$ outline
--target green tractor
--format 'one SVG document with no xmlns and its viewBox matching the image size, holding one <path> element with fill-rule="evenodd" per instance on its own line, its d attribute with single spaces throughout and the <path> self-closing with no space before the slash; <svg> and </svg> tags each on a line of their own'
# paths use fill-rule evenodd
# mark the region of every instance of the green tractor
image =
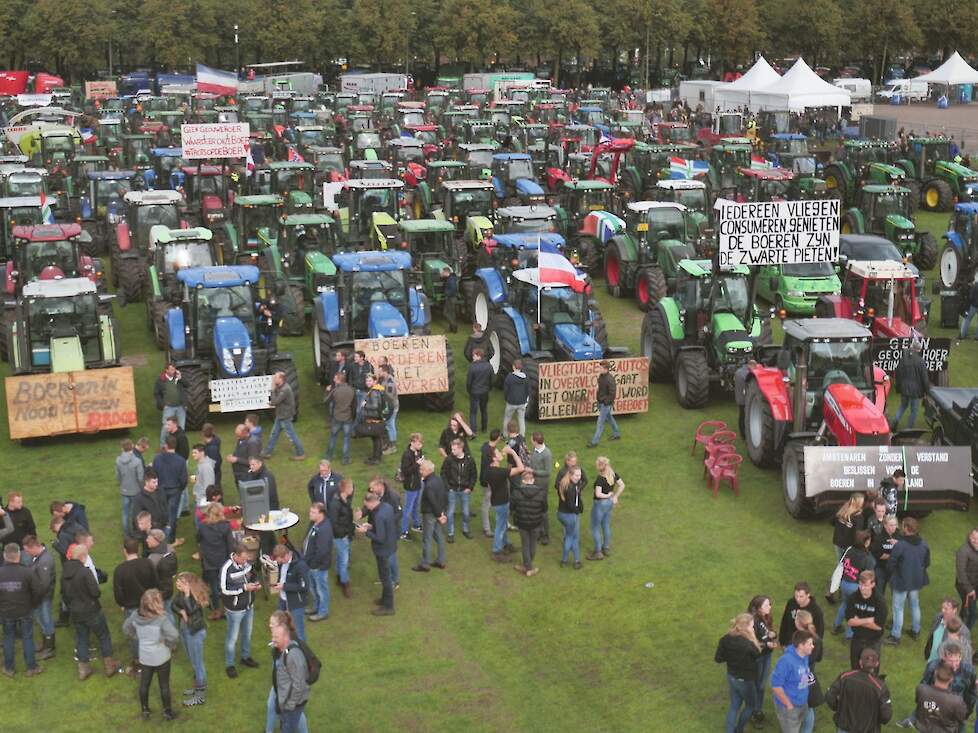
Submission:
<svg viewBox="0 0 978 733">
<path fill-rule="evenodd" d="M 434 208 L 431 212 L 431 216 L 436 219 L 442 219 L 452 223 L 456 231 L 456 237 L 463 238 L 468 248 L 474 249 L 480 247 L 485 231 L 492 231 L 496 203 L 495 190 L 491 182 L 486 180 L 458 180 L 444 182 L 441 186 L 441 208 Z M 483 232 L 482 236 L 477 236 L 477 232 Z"/>
<path fill-rule="evenodd" d="M 447 269 L 452 271 L 459 279 L 462 275 L 465 257 L 464 245 L 455 243 L 455 225 L 450 221 L 434 219 L 417 219 L 415 220 L 402 220 L 399 224 L 403 239 L 400 247 L 411 255 L 412 263 L 412 280 L 420 283 L 430 305 L 443 305 L 445 300 L 443 272 Z"/>
<path fill-rule="evenodd" d="M 857 195 L 855 206 L 844 213 L 841 228 L 841 233 L 873 234 L 882 236 L 894 243 L 905 256 L 912 257 L 914 263 L 920 270 L 929 270 L 937 263 L 938 249 L 936 240 L 930 232 L 917 231 L 912 212 L 912 193 L 910 189 L 898 186 L 872 184 L 863 186 Z"/>
<path fill-rule="evenodd" d="M 235 197 L 230 220 L 224 222 L 224 234 L 225 262 L 234 263 L 253 264 L 260 254 L 273 232 L 277 232 L 277 222 L 284 212 L 285 202 L 279 195 L 252 195 Z"/>
<path fill-rule="evenodd" d="M 265 166 L 255 169 L 251 188 L 255 195 L 277 195 L 284 199 L 287 213 L 312 213 L 315 190 L 316 167 L 311 163 L 294 161 L 274 161 Z"/>
<path fill-rule="evenodd" d="M 711 251 L 715 230 L 713 210 L 711 203 L 710 193 L 705 181 L 697 179 L 687 179 L 667 179 L 658 181 L 652 198 L 657 201 L 675 203 L 685 206 L 692 221 L 696 224 L 699 234 L 699 240 L 697 244 L 697 250 L 702 256 L 706 256 Z"/>
<path fill-rule="evenodd" d="M 264 269 L 273 280 L 287 282 L 287 289 L 279 299 L 282 317 L 280 332 L 284 335 L 303 335 L 306 316 L 312 312 L 312 301 L 321 290 L 334 284 L 336 269 L 329 257 L 336 251 L 336 222 L 325 214 L 300 213 L 287 215 L 279 220 L 277 231 L 273 239 L 269 230 L 261 230 L 258 235 L 264 246 L 263 253 Z"/>
<path fill-rule="evenodd" d="M 400 241 L 397 224 L 401 217 L 401 191 L 405 185 L 400 180 L 379 178 L 375 179 L 352 179 L 347 181 L 340 195 L 344 205 L 338 209 L 344 249 L 388 249 Z"/>
<path fill-rule="evenodd" d="M 709 168 L 707 175 L 712 195 L 721 198 L 733 198 L 736 193 L 740 168 L 751 168 L 753 147 L 749 139 L 733 141 L 728 141 L 715 145 L 710 149 Z"/>
<path fill-rule="evenodd" d="M 658 302 L 666 297 L 680 272 L 680 262 L 696 255 L 695 245 L 699 237 L 699 229 L 687 207 L 676 203 L 643 201 L 628 203 L 624 220 L 605 245 L 604 267 L 606 286 L 610 294 L 618 298 L 632 291 L 643 311 L 654 310 Z"/>
<path fill-rule="evenodd" d="M 425 218 L 432 215 L 434 209 L 443 205 L 443 199 L 445 192 L 443 188 L 444 184 L 465 179 L 467 175 L 467 168 L 463 162 L 454 160 L 431 160 L 426 163 L 427 169 L 426 180 L 418 180 L 411 200 L 411 207 L 413 218 L 418 219 Z"/>
<path fill-rule="evenodd" d="M 593 212 L 610 212 L 613 208 L 612 198 L 616 189 L 615 185 L 603 180 L 572 180 L 564 181 L 559 192 L 559 204 L 556 208 L 560 232 L 564 237 L 566 242 L 564 254 L 571 263 L 578 267 L 595 274 L 600 270 L 604 250 L 603 243 L 598 235 L 597 227 L 590 224 L 592 221 L 596 223 L 599 217 L 588 217 Z"/>
<path fill-rule="evenodd" d="M 638 142 L 624 155 L 626 159 L 619 175 L 619 185 L 624 201 L 635 201 L 653 198 L 653 193 L 658 182 L 670 177 L 671 158 L 681 158 L 688 161 L 694 160 L 700 150 L 696 145 L 677 143 L 654 144 Z"/>
<path fill-rule="evenodd" d="M 870 184 L 895 185 L 907 186 L 913 192 L 914 210 L 919 193 L 918 184 L 905 174 L 905 169 L 889 162 L 894 152 L 894 145 L 888 141 L 876 140 L 846 140 L 838 154 L 836 160 L 826 166 L 822 176 L 830 193 L 839 197 L 845 207 L 854 205 L 858 191 L 863 185 Z"/>
<path fill-rule="evenodd" d="M 127 134 L 122 136 L 122 159 L 119 166 L 139 171 L 153 168 L 152 150 L 155 146 L 154 137 L 149 134 Z"/>
<path fill-rule="evenodd" d="M 661 299 L 656 306 L 647 312 L 642 323 L 640 341 L 643 355 L 649 357 L 649 374 L 652 381 L 666 381 L 674 377 L 679 404 L 686 409 L 702 408 L 708 402 L 711 382 L 719 382 L 724 389 L 732 391 L 735 371 L 755 355 L 759 347 L 771 342 L 770 320 L 762 320 L 752 298 L 749 269 L 744 266 L 717 271 L 710 260 L 683 260 L 679 264 L 674 296 Z"/>
<path fill-rule="evenodd" d="M 896 160 L 896 165 L 905 172 L 907 180 L 915 184 L 915 189 L 920 195 L 920 203 L 926 210 L 944 212 L 951 211 L 955 201 L 969 201 L 978 195 L 978 172 L 952 160 L 950 150 L 951 141 L 944 137 L 911 138 L 911 157 Z"/>
<path fill-rule="evenodd" d="M 65 372 L 116 366 L 120 364 L 118 325 L 108 305 L 114 296 L 97 293 L 95 284 L 87 277 L 56 280 L 42 280 L 26 284 L 15 307 L 13 316 L 6 325 L 11 371 L 16 375 Z"/>
</svg>

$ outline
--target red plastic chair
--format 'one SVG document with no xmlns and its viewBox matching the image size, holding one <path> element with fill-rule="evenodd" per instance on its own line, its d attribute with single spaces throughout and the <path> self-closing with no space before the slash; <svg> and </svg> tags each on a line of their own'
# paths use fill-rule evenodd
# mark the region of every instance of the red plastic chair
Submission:
<svg viewBox="0 0 978 733">
<path fill-rule="evenodd" d="M 694 439 L 691 450 L 691 455 L 695 455 L 697 444 L 705 444 L 709 442 L 713 434 L 727 429 L 727 423 L 717 420 L 707 420 L 699 424 L 694 435 Z M 707 428 L 711 431 L 706 432 Z"/>
<path fill-rule="evenodd" d="M 743 461 L 743 456 L 733 452 L 717 455 L 710 472 L 710 481 L 712 485 L 713 497 L 716 498 L 718 494 L 720 483 L 725 480 L 734 492 L 735 496 L 739 496 L 739 468 Z"/>
<path fill-rule="evenodd" d="M 706 443 L 706 452 L 703 463 L 704 467 L 703 474 L 703 478 L 706 480 L 711 468 L 715 465 L 716 459 L 723 454 L 736 452 L 736 448 L 732 443 L 722 442 Z"/>
</svg>

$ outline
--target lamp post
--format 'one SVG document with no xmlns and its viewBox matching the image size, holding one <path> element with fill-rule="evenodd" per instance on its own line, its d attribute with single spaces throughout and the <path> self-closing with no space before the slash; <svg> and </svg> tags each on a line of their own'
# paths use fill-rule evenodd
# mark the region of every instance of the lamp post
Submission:
<svg viewBox="0 0 978 733">
<path fill-rule="evenodd" d="M 236 69 L 235 73 L 240 79 L 240 58 L 239 35 L 239 25 L 235 23 L 234 28 L 234 41 L 235 47 Z"/>
</svg>

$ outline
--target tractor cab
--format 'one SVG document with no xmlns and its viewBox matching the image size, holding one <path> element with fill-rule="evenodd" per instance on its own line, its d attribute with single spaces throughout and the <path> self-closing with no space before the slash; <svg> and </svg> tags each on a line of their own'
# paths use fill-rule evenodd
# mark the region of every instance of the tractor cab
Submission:
<svg viewBox="0 0 978 733">
<path fill-rule="evenodd" d="M 398 105 L 395 114 L 395 124 L 402 128 L 409 126 L 422 125 L 427 124 L 427 117 L 425 111 L 425 106 L 423 102 L 406 102 Z"/>
<path fill-rule="evenodd" d="M 497 137 L 497 129 L 495 125 L 488 120 L 464 118 L 461 122 L 461 126 L 463 133 L 463 137 L 466 143 L 490 145 L 496 148 L 499 144 Z"/>
<path fill-rule="evenodd" d="M 520 234 L 531 235 L 555 233 L 559 230 L 557 210 L 549 206 L 536 205 L 538 206 L 514 206 L 497 208 L 494 228 L 495 234 Z"/>
<path fill-rule="evenodd" d="M 786 110 L 760 110 L 756 115 L 756 127 L 761 139 L 768 140 L 775 139 L 779 136 L 786 135 L 795 135 L 791 128 L 791 113 Z M 786 164 L 781 164 L 787 167 L 791 167 Z"/>
<path fill-rule="evenodd" d="M 403 130 L 422 143 L 425 157 L 430 159 L 438 155 L 442 148 L 442 143 L 439 132 L 439 126 L 430 124 L 423 124 L 421 125 L 408 125 L 404 126 Z"/>
<path fill-rule="evenodd" d="M 349 148 L 348 158 L 352 160 L 377 160 L 380 156 L 383 147 L 380 133 L 373 129 L 366 129 L 355 132 Z"/>
<path fill-rule="evenodd" d="M 102 227 L 106 224 L 114 227 L 123 217 L 124 195 L 131 191 L 142 188 L 143 179 L 138 172 L 131 170 L 103 170 L 88 173 L 88 194 L 83 196 L 80 205 L 80 213 L 83 221 L 96 221 L 103 236 Z"/>
<path fill-rule="evenodd" d="M 148 188 L 157 189 L 167 188 L 173 190 L 184 189 L 185 177 L 181 169 L 187 164 L 183 157 L 182 147 L 164 147 L 162 148 L 153 148 L 151 152 L 153 163 L 152 169 L 142 173 Z"/>
<path fill-rule="evenodd" d="M 557 124 L 563 122 L 566 118 L 562 115 L 554 104 L 549 102 L 542 102 L 534 106 L 531 117 L 535 124 L 540 124 L 547 128 L 552 124 Z"/>
<path fill-rule="evenodd" d="M 20 226 L 35 226 L 43 224 L 54 224 L 53 218 L 46 215 L 39 197 L 16 197 L 14 198 L 0 198 L 0 261 L 10 259 L 13 255 L 13 228 Z M 50 221 L 45 221 L 46 217 Z"/>
<path fill-rule="evenodd" d="M 463 90 L 463 96 L 466 104 L 475 106 L 479 108 L 485 107 L 489 103 L 492 93 L 491 89 L 474 88 Z"/>
<path fill-rule="evenodd" d="M 339 217 L 347 246 L 355 248 L 369 246 L 385 249 L 400 241 L 396 223 L 400 220 L 400 205 L 401 191 L 405 185 L 399 179 L 377 179 L 352 179 L 347 181 L 340 195 L 344 205 L 339 208 Z"/>
<path fill-rule="evenodd" d="M 279 220 L 277 234 L 274 244 L 281 259 L 281 269 L 289 279 L 302 281 L 305 277 L 310 264 L 325 260 L 337 251 L 335 226 L 335 222 L 329 215 L 302 213 L 284 216 Z M 310 283 L 311 291 L 315 292 L 317 283 Z M 318 271 L 317 267 L 312 267 L 311 271 Z"/>
<path fill-rule="evenodd" d="M 596 180 L 570 180 L 564 182 L 559 195 L 559 215 L 564 219 L 563 226 L 566 237 L 579 232 L 587 215 L 595 211 L 612 211 L 612 200 L 615 187 L 608 182 Z"/>
<path fill-rule="evenodd" d="M 807 138 L 799 133 L 779 133 L 770 136 L 767 148 L 767 156 L 775 165 L 792 170 L 801 175 L 814 175 L 816 168 L 816 161 L 814 155 L 809 151 Z"/>
<path fill-rule="evenodd" d="M 823 296 L 816 305 L 816 316 L 850 318 L 865 324 L 877 338 L 899 338 L 920 335 L 917 329 L 924 324 L 924 316 L 916 298 L 916 274 L 903 263 L 886 260 L 876 261 L 848 260 L 845 267 L 840 296 Z"/>
<path fill-rule="evenodd" d="M 312 148 L 329 146 L 332 143 L 331 136 L 327 136 L 325 127 L 318 125 L 303 125 L 295 127 L 295 141 L 300 153 L 306 156 Z"/>
<path fill-rule="evenodd" d="M 547 124 L 541 123 L 527 123 L 516 125 L 512 131 L 512 138 L 514 147 L 522 152 L 530 152 L 535 146 L 546 146 L 550 133 L 550 128 Z"/>
<path fill-rule="evenodd" d="M 705 145 L 716 145 L 731 138 L 744 138 L 745 128 L 743 116 L 738 112 L 719 112 L 710 116 L 710 124 L 697 131 L 696 137 L 699 142 Z"/>
<path fill-rule="evenodd" d="M 222 166 L 209 165 L 182 166 L 181 171 L 184 177 L 184 191 L 188 214 L 197 215 L 202 224 L 212 228 L 217 226 L 226 220 L 225 208 L 229 195 L 225 170 Z"/>
<path fill-rule="evenodd" d="M 90 238 L 78 224 L 48 224 L 36 226 L 15 226 L 12 231 L 13 245 L 13 257 L 6 262 L 4 290 L 7 296 L 15 297 L 26 283 L 41 280 L 61 280 L 67 278 L 87 278 L 97 286 L 102 286 L 101 263 L 83 254 L 80 248 L 80 243 L 84 237 L 90 242 Z"/>
<path fill-rule="evenodd" d="M 692 128 L 687 123 L 663 121 L 653 125 L 653 142 L 660 144 L 692 144 L 695 142 Z"/>
<path fill-rule="evenodd" d="M 442 303 L 444 299 L 444 285 L 443 272 L 447 269 L 461 277 L 461 268 L 457 251 L 454 244 L 455 226 L 451 221 L 432 219 L 416 219 L 414 220 L 402 220 L 399 224 L 402 237 L 401 249 L 409 253 L 412 259 L 413 274 L 421 283 L 424 291 L 432 303 Z"/>
<path fill-rule="evenodd" d="M 823 176 L 830 191 L 841 196 L 844 202 L 851 201 L 859 187 L 864 183 L 899 184 L 905 179 L 905 172 L 899 167 L 889 162 L 897 155 L 897 149 L 893 143 L 881 140 L 846 140 L 836 154 L 835 160 L 824 169 Z"/>
<path fill-rule="evenodd" d="M 679 179 L 659 180 L 656 185 L 655 197 L 656 201 L 677 203 L 685 206 L 698 230 L 701 246 L 712 242 L 713 234 L 713 211 L 708 190 L 705 183 L 701 180 Z"/>
<path fill-rule="evenodd" d="M 269 177 L 268 182 L 268 190 L 262 192 L 280 196 L 286 201 L 286 212 L 291 213 L 297 213 L 301 211 L 311 211 L 315 192 L 315 168 L 312 163 L 295 161 L 276 161 L 268 164 Z"/>
<path fill-rule="evenodd" d="M 0 195 L 7 197 L 38 196 L 47 195 L 46 179 L 48 174 L 44 168 L 18 168 L 0 171 Z"/>
<path fill-rule="evenodd" d="M 953 159 L 950 151 L 951 141 L 944 137 L 930 137 L 926 138 L 911 138 L 911 156 L 909 161 L 899 161 L 906 171 L 908 178 L 920 181 L 922 190 L 922 203 L 929 211 L 949 211 L 955 199 L 959 201 L 969 201 L 978 197 L 978 172 Z"/>
<path fill-rule="evenodd" d="M 626 207 L 624 221 L 628 232 L 633 233 L 639 248 L 645 252 L 654 253 L 664 247 L 681 246 L 675 258 L 677 262 L 684 257 L 693 255 L 694 247 L 699 237 L 699 228 L 690 211 L 685 205 L 673 202 L 643 201 L 629 203 Z"/>
<path fill-rule="evenodd" d="M 40 162 L 50 171 L 55 168 L 68 169 L 76 153 L 76 143 L 80 142 L 80 134 L 73 128 L 54 127 L 53 129 L 40 129 Z"/>
<path fill-rule="evenodd" d="M 514 271 L 508 283 L 508 301 L 523 317 L 529 329 L 530 352 L 548 352 L 546 360 L 576 361 L 600 359 L 606 355 L 602 344 L 594 337 L 592 329 L 594 313 L 589 302 L 589 288 L 584 275 L 572 285 L 559 282 L 541 281 L 540 271 L 536 266 Z M 493 360 L 497 361 L 501 355 L 502 344 L 495 343 Z"/>
<path fill-rule="evenodd" d="M 383 114 L 389 114 L 395 111 L 398 106 L 404 98 L 406 93 L 402 91 L 394 91 L 390 92 L 385 92 L 381 94 L 380 105 L 380 112 Z"/>
<path fill-rule="evenodd" d="M 122 164 L 133 170 L 143 170 L 152 167 L 152 149 L 154 145 L 154 139 L 152 135 L 146 134 L 131 134 L 122 136 Z"/>
<path fill-rule="evenodd" d="M 722 143 L 713 146 L 710 151 L 709 161 L 710 167 L 708 175 L 712 191 L 718 196 L 723 197 L 732 196 L 736 190 L 738 179 L 738 170 L 751 167 L 752 155 L 752 147 L 748 141 L 735 143 Z"/>
<path fill-rule="evenodd" d="M 446 90 L 429 90 L 425 96 L 425 100 L 426 107 L 430 115 L 436 119 L 450 107 L 450 93 Z"/>
<path fill-rule="evenodd" d="M 754 310 L 750 295 L 749 268 L 742 266 L 714 272 L 713 263 L 708 260 L 684 260 L 679 263 L 676 293 L 686 337 L 697 340 L 707 333 L 711 355 L 728 379 L 732 380 L 733 372 L 754 354 L 755 341 L 751 334 L 750 324 L 744 325 L 746 315 Z"/>
<path fill-rule="evenodd" d="M 462 180 L 466 179 L 468 172 L 464 162 L 453 160 L 431 160 L 427 162 L 427 177 L 428 184 L 436 195 L 440 192 L 440 188 L 447 182 Z"/>
<path fill-rule="evenodd" d="M 578 124 L 587 125 L 595 128 L 606 125 L 606 116 L 602 107 L 598 106 L 580 106 L 577 111 L 577 120 Z"/>
<path fill-rule="evenodd" d="M 458 180 L 460 181 L 447 181 L 442 184 L 443 202 L 441 217 L 454 225 L 457 234 L 463 233 L 468 227 L 470 222 L 481 223 L 481 227 L 491 236 L 495 202 L 494 189 L 489 181 Z"/>
<path fill-rule="evenodd" d="M 315 169 L 315 176 L 319 182 L 340 180 L 346 176 L 346 171 L 342 149 L 338 147 L 326 146 L 312 146 L 307 149 L 305 156 L 313 165 Z"/>
<path fill-rule="evenodd" d="M 357 95 L 349 92 L 340 92 L 335 95 L 334 100 L 335 110 L 338 115 L 345 115 L 347 112 L 350 106 L 356 105 Z"/>
<path fill-rule="evenodd" d="M 278 230 L 278 223 L 285 210 L 285 201 L 278 195 L 259 195 L 239 196 L 235 198 L 229 219 L 223 223 L 227 242 L 231 255 L 241 260 L 258 257 L 264 242 L 273 241 L 275 234 Z M 225 256 L 225 260 L 230 261 L 232 257 Z"/>
<path fill-rule="evenodd" d="M 790 170 L 782 168 L 740 168 L 737 172 L 737 186 L 736 201 L 741 202 L 761 202 L 784 201 L 788 200 L 792 182 L 795 177 L 794 173 Z"/>
<path fill-rule="evenodd" d="M 502 131 L 507 135 L 511 125 L 513 124 L 512 115 L 508 109 L 496 106 L 488 111 L 488 121 L 496 128 L 497 132 Z"/>
<path fill-rule="evenodd" d="M 392 166 L 387 160 L 353 160 L 349 162 L 350 179 L 390 179 L 392 176 Z"/>
<path fill-rule="evenodd" d="M 545 200 L 545 193 L 543 189 L 536 181 L 531 157 L 524 153 L 500 153 L 492 156 L 492 181 L 498 200 L 515 199 L 526 205 L 541 203 Z"/>
<path fill-rule="evenodd" d="M 211 231 L 203 227 L 174 229 L 158 224 L 150 230 L 149 243 L 149 252 L 151 259 L 151 278 L 157 291 L 156 296 L 172 295 L 172 287 L 176 282 L 176 274 L 183 269 L 220 266 L 222 254 L 216 244 Z"/>
<path fill-rule="evenodd" d="M 880 235 L 893 243 L 904 257 L 912 257 L 915 264 L 921 269 L 930 269 L 937 262 L 938 252 L 936 239 L 928 232 L 917 231 L 913 216 L 914 194 L 908 187 L 868 184 L 858 190 L 855 207 L 843 212 L 841 230 L 845 234 L 851 233 Z"/>
<path fill-rule="evenodd" d="M 974 202 L 957 203 L 952 213 L 947 231 L 943 236 L 946 243 L 940 255 L 940 276 L 943 287 L 948 289 L 960 287 L 969 287 L 975 281 L 975 274 L 978 269 L 978 203 Z"/>
<path fill-rule="evenodd" d="M 472 179 L 488 179 L 492 177 L 493 160 L 496 148 L 494 145 L 484 144 L 463 143 L 458 146 L 468 170 L 468 177 Z"/>
<path fill-rule="evenodd" d="M 181 225 L 181 217 L 180 208 L 183 202 L 181 194 L 176 191 L 162 190 L 158 191 L 130 191 L 124 195 L 124 221 L 120 222 L 117 228 L 117 241 L 119 250 L 126 253 L 132 249 L 140 253 L 145 253 L 149 246 L 151 229 L 155 226 L 164 226 L 170 229 L 179 229 Z"/>
<path fill-rule="evenodd" d="M 387 145 L 387 158 L 391 164 L 393 177 L 402 179 L 406 185 L 413 187 L 417 186 L 418 182 L 426 178 L 424 146 L 422 142 L 413 138 L 407 138 L 401 137 L 390 140 Z"/>
<path fill-rule="evenodd" d="M 96 134 L 96 150 L 102 154 L 117 160 L 122 151 L 123 137 L 125 130 L 125 124 L 121 118 L 114 117 L 110 118 L 104 118 L 99 121 Z"/>
<path fill-rule="evenodd" d="M 586 124 L 569 124 L 564 126 L 561 135 L 560 141 L 565 150 L 568 154 L 577 152 L 584 153 L 590 152 L 600 141 L 600 131 L 596 127 Z"/>
</svg>

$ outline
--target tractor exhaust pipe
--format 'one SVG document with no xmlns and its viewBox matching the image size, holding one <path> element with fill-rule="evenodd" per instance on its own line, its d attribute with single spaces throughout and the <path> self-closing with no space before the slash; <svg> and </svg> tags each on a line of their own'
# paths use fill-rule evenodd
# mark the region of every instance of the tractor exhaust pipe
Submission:
<svg viewBox="0 0 978 733">
<path fill-rule="evenodd" d="M 798 362 L 796 366 L 795 385 L 793 400 L 794 413 L 793 430 L 796 433 L 804 431 L 807 387 L 807 363 L 804 351 L 800 349 Z"/>
</svg>

